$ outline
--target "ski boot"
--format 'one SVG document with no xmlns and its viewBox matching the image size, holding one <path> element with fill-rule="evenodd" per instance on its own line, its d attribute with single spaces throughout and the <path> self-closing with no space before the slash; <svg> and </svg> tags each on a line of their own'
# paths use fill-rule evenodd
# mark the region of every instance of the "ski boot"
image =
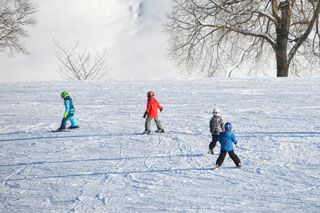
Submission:
<svg viewBox="0 0 320 213">
<path fill-rule="evenodd" d="M 150 130 L 146 130 L 142 133 L 145 134 L 150 134 L 152 132 Z"/>
<path fill-rule="evenodd" d="M 214 153 L 213 149 L 209 149 L 208 154 L 210 154 L 214 155 Z"/>
<path fill-rule="evenodd" d="M 158 133 L 164 133 L 164 129 L 159 129 L 154 132 Z"/>
</svg>

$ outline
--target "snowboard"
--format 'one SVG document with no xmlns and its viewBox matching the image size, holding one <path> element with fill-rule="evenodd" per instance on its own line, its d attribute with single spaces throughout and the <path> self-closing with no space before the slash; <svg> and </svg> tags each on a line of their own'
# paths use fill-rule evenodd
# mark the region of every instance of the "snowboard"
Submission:
<svg viewBox="0 0 320 213">
<path fill-rule="evenodd" d="M 61 129 L 51 130 L 51 132 L 68 132 L 73 131 L 80 128 L 81 127 L 73 128 L 68 127 L 67 129 Z"/>
<path fill-rule="evenodd" d="M 51 132 L 70 132 L 70 130 L 68 129 L 60 130 L 56 129 L 58 130 L 51 130 Z"/>
</svg>

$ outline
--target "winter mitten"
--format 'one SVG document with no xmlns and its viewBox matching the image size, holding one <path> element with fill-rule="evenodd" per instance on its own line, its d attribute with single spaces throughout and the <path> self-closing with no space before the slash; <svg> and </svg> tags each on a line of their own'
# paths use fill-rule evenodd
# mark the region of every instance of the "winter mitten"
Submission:
<svg viewBox="0 0 320 213">
<path fill-rule="evenodd" d="M 143 118 L 147 118 L 146 117 L 148 113 L 146 111 L 143 116 Z"/>
</svg>

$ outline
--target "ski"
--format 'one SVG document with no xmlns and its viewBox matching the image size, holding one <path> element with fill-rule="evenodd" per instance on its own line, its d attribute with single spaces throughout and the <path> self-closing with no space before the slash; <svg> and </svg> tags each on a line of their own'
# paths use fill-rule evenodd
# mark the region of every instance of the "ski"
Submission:
<svg viewBox="0 0 320 213">
<path fill-rule="evenodd" d="M 145 131 L 139 134 L 144 135 L 150 135 L 163 134 L 166 132 L 162 131 L 161 132 L 156 130 L 157 131 Z"/>
</svg>

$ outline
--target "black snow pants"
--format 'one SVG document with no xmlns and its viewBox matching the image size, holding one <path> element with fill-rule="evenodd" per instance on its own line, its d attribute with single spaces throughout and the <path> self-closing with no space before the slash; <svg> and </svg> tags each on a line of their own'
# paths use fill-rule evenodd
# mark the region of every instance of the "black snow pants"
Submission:
<svg viewBox="0 0 320 213">
<path fill-rule="evenodd" d="M 212 134 L 212 140 L 210 144 L 209 145 L 209 150 L 210 150 L 214 149 L 218 140 L 219 136 L 219 135 Z"/>
<path fill-rule="evenodd" d="M 228 153 L 230 157 L 236 165 L 237 166 L 239 166 L 241 162 L 238 156 L 237 156 L 233 150 L 232 151 L 228 151 Z M 220 151 L 220 154 L 216 162 L 216 166 L 220 167 L 222 164 L 224 160 L 227 153 L 227 151 Z"/>
</svg>

